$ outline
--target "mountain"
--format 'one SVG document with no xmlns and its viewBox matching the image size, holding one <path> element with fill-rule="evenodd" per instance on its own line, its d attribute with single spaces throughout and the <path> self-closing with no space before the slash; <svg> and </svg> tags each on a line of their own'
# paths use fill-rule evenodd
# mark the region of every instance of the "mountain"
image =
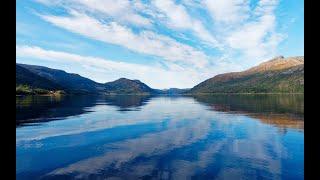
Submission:
<svg viewBox="0 0 320 180">
<path fill-rule="evenodd" d="M 167 89 L 159 90 L 159 94 L 173 95 L 182 94 L 183 94 L 190 90 L 191 89 L 184 89 L 174 88 L 171 88 Z"/>
<path fill-rule="evenodd" d="M 19 64 L 17 65 L 26 69 L 30 72 L 37 76 L 39 76 L 46 79 L 48 82 L 52 82 L 59 85 L 62 89 L 69 93 L 96 93 L 104 91 L 104 87 L 103 84 L 98 83 L 89 79 L 73 73 L 68 73 L 62 70 L 53 69 L 41 66 L 29 65 L 23 64 Z M 53 89 L 49 87 L 45 89 Z"/>
<path fill-rule="evenodd" d="M 281 56 L 244 71 L 221 74 L 207 80 L 197 85 L 191 89 L 181 89 L 173 88 L 161 90 L 151 88 L 145 84 L 138 80 L 132 80 L 124 78 L 121 78 L 112 82 L 104 83 L 99 83 L 74 73 L 68 73 L 64 71 L 40 66 L 21 64 L 16 64 L 16 92 L 36 94 L 38 92 L 45 93 L 51 91 L 62 90 L 70 94 L 164 94 L 168 95 L 179 94 L 223 93 L 304 93 L 304 57 L 293 57 L 285 58 Z"/>
<path fill-rule="evenodd" d="M 101 93 L 112 94 L 157 94 L 157 90 L 151 88 L 145 84 L 138 80 L 132 80 L 124 78 L 121 78 L 115 81 L 106 83 L 98 83 L 89 79 L 73 73 L 68 73 L 64 71 L 45 67 L 41 66 L 30 65 L 24 64 L 16 64 L 16 85 L 26 85 L 30 86 L 34 88 L 39 88 L 47 90 L 63 90 L 68 93 L 77 94 L 97 94 Z"/>
<path fill-rule="evenodd" d="M 193 94 L 204 93 L 304 93 L 304 57 L 292 57 L 284 58 L 282 55 L 273 59 L 263 63 L 259 65 L 249 69 L 241 72 L 236 72 L 221 74 L 207 80 L 197 85 L 187 92 Z"/>
<path fill-rule="evenodd" d="M 16 65 L 16 94 L 22 95 L 23 94 L 47 94 L 52 93 L 56 94 L 56 93 L 60 94 L 65 92 L 63 91 L 59 91 L 63 89 L 62 86 L 56 83 L 38 75 L 19 65 Z"/>
<path fill-rule="evenodd" d="M 151 88 L 145 84 L 138 80 L 132 80 L 124 78 L 120 78 L 120 79 L 110 82 L 104 84 L 106 94 L 155 94 L 158 92 L 156 90 Z"/>
<path fill-rule="evenodd" d="M 48 89 L 55 90 L 62 89 L 62 87 L 60 85 L 45 78 L 33 73 L 27 69 L 17 64 L 16 65 L 16 84 L 19 85 L 27 85 L 34 88 Z"/>
</svg>

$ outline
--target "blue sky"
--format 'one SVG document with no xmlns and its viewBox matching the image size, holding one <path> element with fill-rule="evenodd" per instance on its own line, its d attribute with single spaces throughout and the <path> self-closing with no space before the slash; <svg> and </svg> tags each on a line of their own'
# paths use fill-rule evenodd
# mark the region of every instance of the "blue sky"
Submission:
<svg viewBox="0 0 320 180">
<path fill-rule="evenodd" d="M 153 88 L 167 88 L 172 87 L 189 88 L 206 79 L 220 73 L 243 70 L 279 55 L 288 56 L 304 56 L 304 0 L 298 0 L 177 0 L 53 0 L 16 0 L 16 62 L 21 63 L 40 65 L 64 70 L 68 72 L 79 74 L 99 82 L 109 82 L 122 77 L 141 80 Z"/>
</svg>

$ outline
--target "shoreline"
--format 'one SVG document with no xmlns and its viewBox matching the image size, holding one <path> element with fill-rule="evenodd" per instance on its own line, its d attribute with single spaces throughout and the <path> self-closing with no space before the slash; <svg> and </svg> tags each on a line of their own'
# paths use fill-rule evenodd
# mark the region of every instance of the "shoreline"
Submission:
<svg viewBox="0 0 320 180">
<path fill-rule="evenodd" d="M 273 92 L 275 93 L 199 93 L 191 94 L 193 93 L 187 94 L 184 95 L 234 95 L 232 94 L 236 95 L 238 94 L 241 95 L 255 95 L 262 94 L 260 95 L 271 94 L 269 95 L 276 94 L 305 94 L 303 93 L 279 93 Z"/>
<path fill-rule="evenodd" d="M 54 93 L 51 93 L 47 94 L 16 94 L 16 97 L 29 96 L 76 96 L 74 95 L 79 96 L 95 95 L 110 96 L 188 96 L 207 95 L 304 95 L 304 93 L 205 93 L 187 94 L 98 94 L 68 94 Z"/>
</svg>

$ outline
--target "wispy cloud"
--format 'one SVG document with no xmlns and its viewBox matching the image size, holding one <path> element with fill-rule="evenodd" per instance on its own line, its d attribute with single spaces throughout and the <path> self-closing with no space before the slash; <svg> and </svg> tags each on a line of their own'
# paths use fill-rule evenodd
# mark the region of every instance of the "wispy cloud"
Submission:
<svg viewBox="0 0 320 180">
<path fill-rule="evenodd" d="M 202 22 L 198 20 L 191 17 L 184 6 L 180 4 L 176 4 L 175 1 L 171 0 L 155 0 L 151 2 L 157 9 L 159 12 L 163 14 L 163 18 L 160 19 L 164 20 L 164 23 L 170 27 L 178 29 L 184 29 L 193 31 L 195 35 L 201 39 L 202 41 L 211 43 L 214 46 L 219 46 L 219 44 L 215 37 L 203 26 Z"/>
<path fill-rule="evenodd" d="M 170 61 L 176 62 L 177 61 L 181 61 L 184 63 L 190 63 L 198 67 L 204 67 L 207 63 L 207 56 L 202 52 L 190 46 L 180 43 L 173 39 L 169 37 L 162 35 L 157 34 L 150 31 L 141 31 L 140 33 L 136 34 L 130 29 L 115 22 L 103 23 L 94 18 L 87 15 L 72 11 L 70 16 L 65 17 L 57 16 L 43 15 L 42 18 L 51 23 L 55 25 L 68 30 L 96 40 L 118 45 L 123 46 L 135 52 L 158 56 Z"/>
<path fill-rule="evenodd" d="M 233 51 L 237 51 L 243 55 L 242 59 L 250 59 L 246 62 L 259 62 L 265 59 L 271 58 L 273 56 L 277 55 L 276 49 L 280 42 L 284 40 L 285 35 L 281 34 L 276 31 L 276 21 L 275 10 L 278 4 L 278 0 L 261 0 L 254 6 L 251 7 L 248 0 L 235 0 L 215 1 L 205 0 L 202 7 L 208 11 L 215 22 L 215 27 L 218 31 L 222 29 L 224 31 L 220 31 L 222 35 L 220 40 L 227 48 L 227 52 L 223 53 L 229 53 Z"/>
<path fill-rule="evenodd" d="M 276 32 L 276 17 L 274 13 L 276 7 L 279 1 L 275 0 L 271 0 L 269 1 L 261 0 L 253 11 L 251 16 L 253 20 L 247 22 L 242 25 L 239 29 L 232 32 L 227 38 L 227 42 L 231 48 L 238 49 L 242 51 L 247 57 L 252 58 L 261 59 L 270 58 L 276 54 L 276 50 L 277 46 L 283 39 L 284 35 Z"/>
<path fill-rule="evenodd" d="M 250 4 L 250 0 L 232 0 L 216 1 L 206 0 L 202 1 L 196 0 L 184 0 L 179 2 L 172 0 L 154 0 L 150 1 L 132 0 L 115 1 L 91 0 L 93 1 L 81 0 L 77 1 L 73 0 L 62 1 L 58 0 L 49 1 L 45 0 L 37 0 L 40 2 L 48 5 L 52 4 L 59 5 L 67 9 L 71 12 L 71 16 L 67 17 L 57 16 L 41 16 L 46 20 L 58 26 L 82 35 L 109 43 L 120 45 L 137 52 L 161 57 L 167 60 L 190 62 L 197 67 L 201 67 L 208 64 L 208 57 L 204 52 L 188 45 L 178 42 L 174 39 L 162 34 L 157 33 L 152 30 L 155 22 L 176 31 L 182 35 L 187 31 L 191 31 L 200 41 L 203 45 L 208 45 L 223 54 L 237 54 L 243 55 L 242 59 L 251 59 L 251 61 L 261 61 L 266 58 L 277 55 L 276 49 L 279 44 L 286 36 L 276 32 L 276 23 L 275 10 L 278 4 L 278 0 L 260 0 L 254 5 Z M 213 24 L 209 24 L 191 15 L 188 9 L 191 8 L 203 9 L 208 12 L 211 17 Z M 139 26 L 153 26 L 152 29 L 133 32 L 129 26 L 125 26 L 122 22 L 126 22 Z M 83 31 L 81 26 L 91 26 L 90 30 Z M 209 31 L 204 25 L 205 24 L 215 27 Z M 97 16 L 97 12 L 103 14 L 103 16 Z M 95 12 L 94 16 L 87 14 Z"/>
<path fill-rule="evenodd" d="M 137 1 L 123 0 L 119 1 L 109 0 L 63 0 L 65 1 L 59 0 L 35 0 L 38 2 L 44 4 L 48 6 L 58 6 L 63 7 L 67 9 L 73 9 L 79 11 L 92 13 L 97 15 L 101 14 L 101 17 L 110 18 L 115 19 L 120 22 L 127 23 L 140 26 L 147 26 L 151 25 L 151 20 L 139 14 L 138 9 L 139 11 L 139 5 L 142 5 Z"/>
<path fill-rule="evenodd" d="M 136 25 L 146 26 L 151 25 L 151 20 L 147 18 L 142 16 L 135 10 L 134 5 L 135 5 L 133 1 L 125 0 L 118 1 L 110 0 L 78 0 L 72 2 L 77 3 L 84 6 L 81 6 L 86 10 L 94 12 L 99 12 L 109 16 L 117 19 L 118 20 Z"/>
<path fill-rule="evenodd" d="M 250 8 L 249 7 L 249 2 L 246 0 L 226 0 L 220 1 L 207 0 L 203 1 L 203 4 L 208 10 L 213 19 L 218 22 L 229 23 L 236 23 L 241 22 L 247 19 L 250 16 L 248 16 Z"/>
</svg>

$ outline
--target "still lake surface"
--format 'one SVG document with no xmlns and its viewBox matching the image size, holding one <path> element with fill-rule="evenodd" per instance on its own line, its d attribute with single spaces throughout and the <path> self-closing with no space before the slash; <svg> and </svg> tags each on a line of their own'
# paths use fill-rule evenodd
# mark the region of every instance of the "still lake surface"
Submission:
<svg viewBox="0 0 320 180">
<path fill-rule="evenodd" d="M 153 97 L 149 96 L 99 96 L 57 97 L 36 96 L 16 97 L 16 179 L 150 179 L 304 179 L 304 95 L 212 95 L 208 96 Z"/>
</svg>

